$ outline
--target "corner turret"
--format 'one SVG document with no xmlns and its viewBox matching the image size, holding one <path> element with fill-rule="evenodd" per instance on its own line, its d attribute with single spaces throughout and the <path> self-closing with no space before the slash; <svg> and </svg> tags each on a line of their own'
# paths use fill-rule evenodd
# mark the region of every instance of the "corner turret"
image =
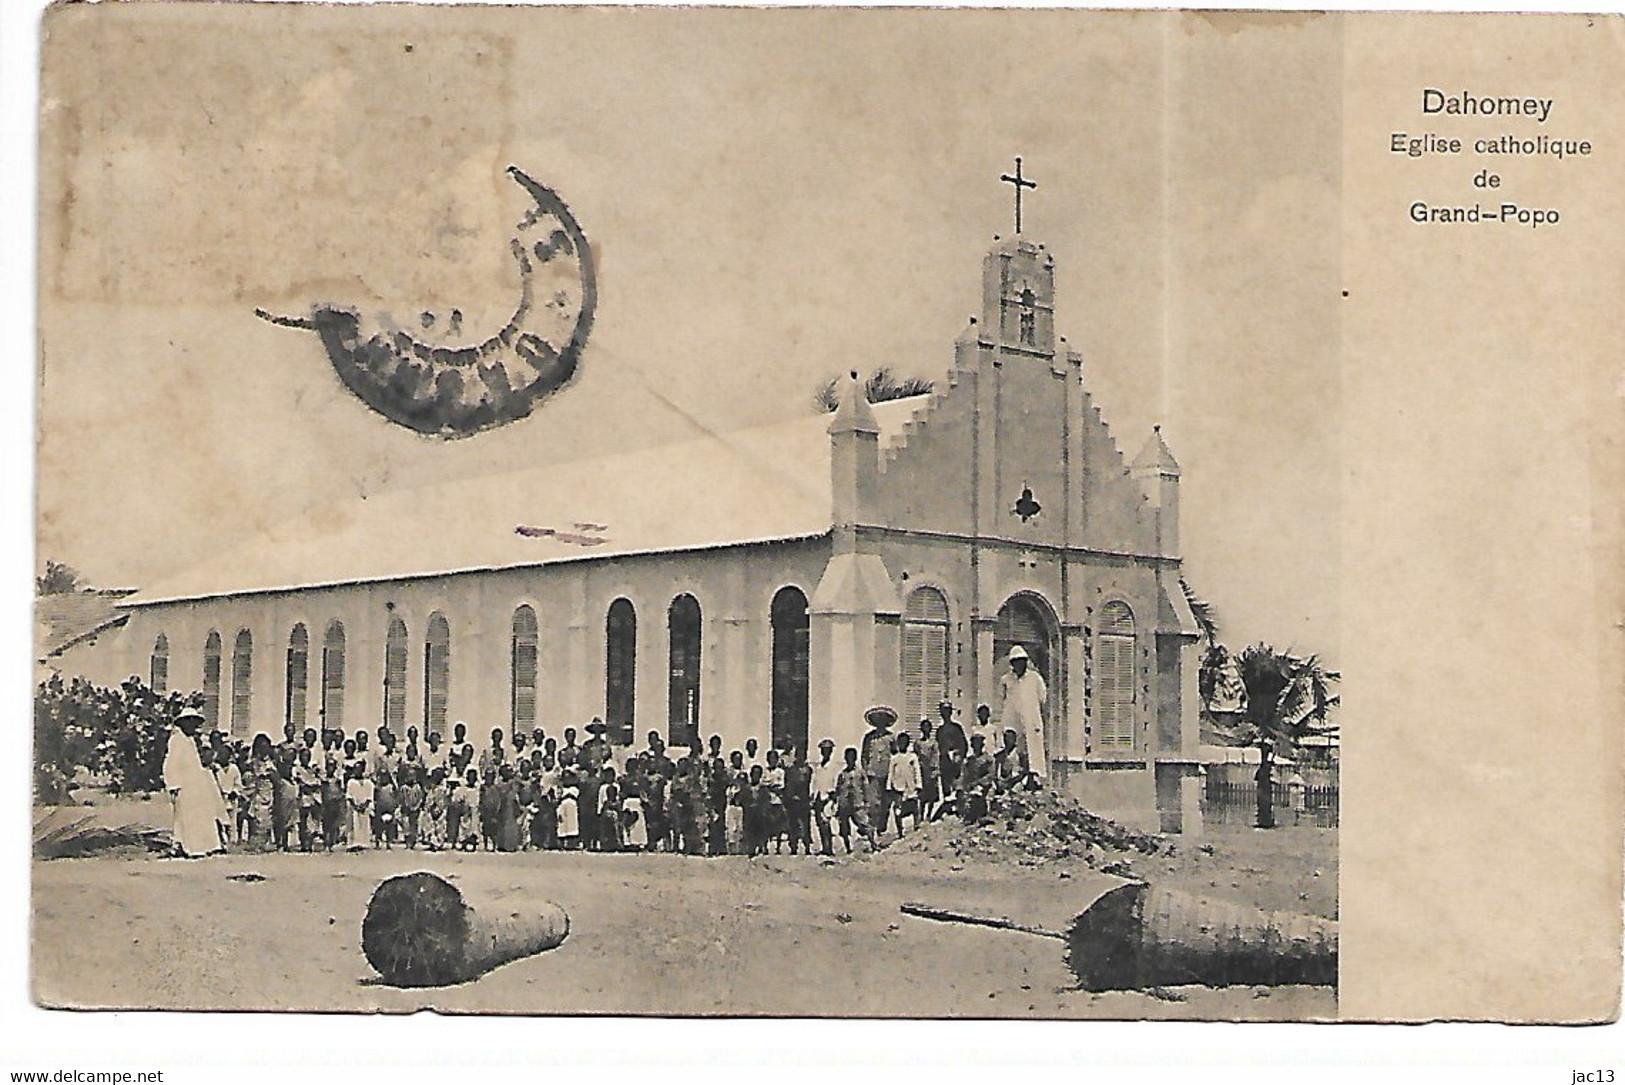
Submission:
<svg viewBox="0 0 1625 1085">
<path fill-rule="evenodd" d="M 1181 469 L 1163 438 L 1159 424 L 1131 464 L 1130 473 L 1138 481 L 1156 512 L 1158 553 L 1162 556 L 1179 557 L 1179 484 Z"/>
</svg>

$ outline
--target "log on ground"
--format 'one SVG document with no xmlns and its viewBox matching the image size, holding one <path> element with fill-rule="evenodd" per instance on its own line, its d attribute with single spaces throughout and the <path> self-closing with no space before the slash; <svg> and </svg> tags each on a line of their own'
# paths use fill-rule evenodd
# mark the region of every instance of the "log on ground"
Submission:
<svg viewBox="0 0 1625 1085">
<path fill-rule="evenodd" d="M 368 961 L 388 983 L 405 987 L 439 986 L 467 982 L 505 963 L 557 947 L 569 933 L 569 919 L 561 905 L 548 901 L 536 902 L 517 912 L 508 904 L 479 905 L 466 899 L 456 887 L 433 873 L 420 872 L 388 878 L 372 894 L 362 925 L 362 949 Z"/>
<path fill-rule="evenodd" d="M 1140 883 L 1129 883 L 1108 891 L 1075 918 L 1069 930 L 1067 962 L 1085 990 L 1098 991 L 1198 984 L 1213 987 L 1240 985 L 1335 985 L 1337 981 L 1337 922 L 1316 916 L 1268 911 L 1230 902 L 1210 901 Z"/>
</svg>

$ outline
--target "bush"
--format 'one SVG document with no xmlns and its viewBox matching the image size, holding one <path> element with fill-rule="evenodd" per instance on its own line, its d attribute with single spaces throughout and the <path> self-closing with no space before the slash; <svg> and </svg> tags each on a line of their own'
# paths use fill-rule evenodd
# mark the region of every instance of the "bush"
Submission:
<svg viewBox="0 0 1625 1085">
<path fill-rule="evenodd" d="M 200 706 L 200 694 L 158 693 L 134 676 L 115 688 L 99 686 L 77 677 L 65 682 L 59 674 L 40 684 L 35 697 L 35 789 L 38 802 L 56 804 L 70 801 L 76 778 L 84 771 L 103 777 L 114 792 L 156 791 L 162 788 L 162 766 L 170 726 L 183 708 Z"/>
</svg>

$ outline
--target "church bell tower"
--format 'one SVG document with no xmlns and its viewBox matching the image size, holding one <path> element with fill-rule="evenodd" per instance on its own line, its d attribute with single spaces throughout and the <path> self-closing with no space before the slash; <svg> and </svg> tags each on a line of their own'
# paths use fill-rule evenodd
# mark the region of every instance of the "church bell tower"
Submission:
<svg viewBox="0 0 1625 1085">
<path fill-rule="evenodd" d="M 1022 198 L 1024 190 L 1037 188 L 1036 182 L 1022 175 L 1022 158 L 1016 157 L 1014 174 L 1004 174 L 1001 180 L 1014 186 L 1015 234 L 1007 240 L 999 237 L 984 261 L 982 326 L 994 345 L 1040 356 L 1053 357 L 1055 340 L 1053 311 L 1054 295 L 1053 259 L 1042 246 L 1025 239 L 1022 230 Z"/>
</svg>

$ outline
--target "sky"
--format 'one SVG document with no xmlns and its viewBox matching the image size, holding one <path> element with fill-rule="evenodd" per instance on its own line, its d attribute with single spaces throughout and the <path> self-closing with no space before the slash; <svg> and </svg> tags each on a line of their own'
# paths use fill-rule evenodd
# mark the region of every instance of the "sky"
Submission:
<svg viewBox="0 0 1625 1085">
<path fill-rule="evenodd" d="M 1190 578 L 1235 644 L 1262 639 L 1336 657 L 1338 628 L 1340 39 L 1335 20 L 1285 14 L 1241 25 L 1224 16 L 1034 12 L 1019 22 L 992 12 L 262 9 L 226 28 L 217 5 L 58 8 L 46 24 L 42 110 L 38 550 L 105 586 L 148 586 L 262 530 L 370 494 L 759 424 L 807 411 L 821 381 L 850 368 L 943 378 L 956 336 L 979 305 L 981 255 L 1010 225 L 1010 188 L 998 180 L 1019 153 L 1038 187 L 1025 202 L 1025 232 L 1056 255 L 1058 329 L 1084 356 L 1085 381 L 1130 457 L 1157 423 L 1184 467 L 1182 535 Z M 497 327 L 512 309 L 517 282 L 505 241 L 528 200 L 503 171 L 515 163 L 570 204 L 598 258 L 600 305 L 577 381 L 524 421 L 449 444 L 391 425 L 345 392 L 314 336 L 256 320 L 255 307 L 293 314 L 327 302 L 404 315 L 460 307 L 467 327 Z"/>
</svg>

